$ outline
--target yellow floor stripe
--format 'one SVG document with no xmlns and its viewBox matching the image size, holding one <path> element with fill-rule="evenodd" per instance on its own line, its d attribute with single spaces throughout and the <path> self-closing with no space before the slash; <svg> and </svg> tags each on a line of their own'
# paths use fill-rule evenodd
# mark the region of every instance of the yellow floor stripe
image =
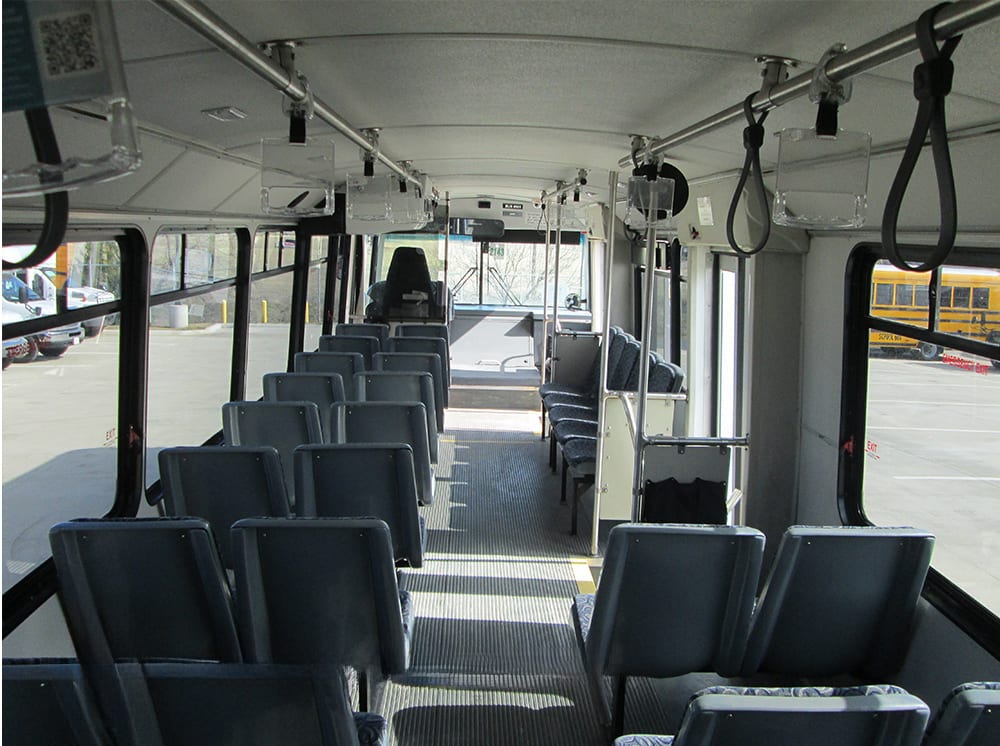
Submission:
<svg viewBox="0 0 1000 746">
<path fill-rule="evenodd" d="M 570 562 L 578 588 L 580 594 L 592 594 L 596 592 L 596 587 L 590 567 L 590 562 L 587 558 L 577 557 L 571 557 Z"/>
</svg>

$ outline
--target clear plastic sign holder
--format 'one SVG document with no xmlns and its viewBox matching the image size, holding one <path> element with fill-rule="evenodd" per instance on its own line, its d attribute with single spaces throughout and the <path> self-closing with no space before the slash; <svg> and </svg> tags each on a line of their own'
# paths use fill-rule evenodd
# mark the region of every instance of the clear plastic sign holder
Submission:
<svg viewBox="0 0 1000 746">
<path fill-rule="evenodd" d="M 390 217 L 390 196 L 394 188 L 398 193 L 398 179 L 390 175 L 384 175 L 368 177 L 361 175 L 348 175 L 347 179 L 346 196 L 347 214 L 350 219 L 357 221 L 388 221 Z"/>
<path fill-rule="evenodd" d="M 327 140 L 309 139 L 304 143 L 293 143 L 281 138 L 261 140 L 261 208 L 265 214 L 298 217 L 326 215 L 333 214 L 335 208 L 334 189 L 334 143 Z"/>
<path fill-rule="evenodd" d="M 421 195 L 419 187 L 411 183 L 407 185 L 406 192 L 400 190 L 398 177 L 394 187 L 390 188 L 389 199 L 389 217 L 392 223 L 401 225 L 412 226 L 416 224 L 426 224 L 430 219 L 427 202 Z"/>
<path fill-rule="evenodd" d="M 871 139 L 869 133 L 840 131 L 834 136 L 817 135 L 814 129 L 786 129 L 776 133 L 779 140 L 779 152 L 772 217 L 775 224 L 806 229 L 851 229 L 863 226 L 866 218 L 868 181 Z"/>
<path fill-rule="evenodd" d="M 562 230 L 579 231 L 588 231 L 588 223 L 587 216 L 582 207 L 577 203 L 562 204 L 561 223 Z"/>
<path fill-rule="evenodd" d="M 657 232 L 674 233 L 672 209 L 673 202 L 674 180 L 660 178 L 650 182 L 645 176 L 633 176 L 628 180 L 627 205 L 625 219 L 626 225 L 636 231 L 646 232 L 652 224 Z"/>
<path fill-rule="evenodd" d="M 42 3 L 23 0 L 3 0 L 3 113 L 14 112 L 73 103 L 95 102 L 102 108 L 108 124 L 109 150 L 105 153 L 66 154 L 63 142 L 60 164 L 32 163 L 3 170 L 3 197 L 28 197 L 69 190 L 118 177 L 136 170 L 141 164 L 141 155 L 122 65 L 110 0 L 57 0 Z"/>
</svg>

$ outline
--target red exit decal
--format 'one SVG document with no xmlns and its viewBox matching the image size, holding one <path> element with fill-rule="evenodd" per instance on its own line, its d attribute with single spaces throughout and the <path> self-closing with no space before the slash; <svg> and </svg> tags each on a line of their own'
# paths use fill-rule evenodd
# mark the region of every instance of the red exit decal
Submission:
<svg viewBox="0 0 1000 746">
<path fill-rule="evenodd" d="M 991 364 L 978 362 L 953 355 L 946 354 L 941 357 L 942 362 L 957 368 L 983 375 L 987 374 Z"/>
</svg>

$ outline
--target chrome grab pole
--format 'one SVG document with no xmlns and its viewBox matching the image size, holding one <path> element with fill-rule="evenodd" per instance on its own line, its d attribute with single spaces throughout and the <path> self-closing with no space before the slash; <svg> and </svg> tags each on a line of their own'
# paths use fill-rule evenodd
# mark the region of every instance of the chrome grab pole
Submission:
<svg viewBox="0 0 1000 746">
<path fill-rule="evenodd" d="M 600 380 L 599 417 L 599 431 L 597 457 L 595 468 L 594 499 L 594 518 L 592 522 L 591 553 L 598 554 L 601 485 L 603 480 L 603 458 L 607 388 L 609 360 L 609 336 L 611 324 L 611 312 L 613 257 L 615 245 L 618 171 L 611 171 L 609 175 L 609 188 L 608 211 L 605 228 L 604 301 L 602 329 Z"/>
<path fill-rule="evenodd" d="M 648 391 L 649 355 L 653 325 L 652 321 L 656 241 L 656 229 L 659 192 L 651 187 L 653 182 L 649 182 L 649 204 L 647 218 L 648 223 L 646 240 L 645 277 L 644 288 L 640 359 L 639 385 L 637 407 L 633 483 L 632 522 L 639 522 L 641 514 L 642 492 L 643 459 L 646 440 L 646 415 Z"/>
<path fill-rule="evenodd" d="M 839 82 L 900 58 L 919 49 L 913 22 L 861 46 L 832 58 L 825 66 L 825 74 L 833 82 Z M 994 20 L 1000 17 L 1000 0 L 977 0 L 968 2 L 957 2 L 947 5 L 937 13 L 934 24 L 936 40 L 941 41 Z M 727 125 L 745 121 L 744 107 L 742 101 L 694 124 L 665 137 L 653 139 L 650 143 L 651 156 L 661 155 L 671 148 Z M 763 113 L 807 94 L 815 72 L 811 70 L 776 85 L 767 92 L 758 92 L 751 101 L 754 113 Z M 619 159 L 619 166 L 625 168 L 633 162 L 630 154 Z"/>
</svg>

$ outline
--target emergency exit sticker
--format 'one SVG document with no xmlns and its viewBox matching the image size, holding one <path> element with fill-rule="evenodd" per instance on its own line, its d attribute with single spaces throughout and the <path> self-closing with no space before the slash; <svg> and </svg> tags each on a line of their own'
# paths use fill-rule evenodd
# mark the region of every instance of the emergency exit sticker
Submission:
<svg viewBox="0 0 1000 746">
<path fill-rule="evenodd" d="M 714 226 L 714 220 L 710 196 L 702 196 L 697 198 L 697 206 L 699 218 L 699 223 L 703 226 Z"/>
</svg>

